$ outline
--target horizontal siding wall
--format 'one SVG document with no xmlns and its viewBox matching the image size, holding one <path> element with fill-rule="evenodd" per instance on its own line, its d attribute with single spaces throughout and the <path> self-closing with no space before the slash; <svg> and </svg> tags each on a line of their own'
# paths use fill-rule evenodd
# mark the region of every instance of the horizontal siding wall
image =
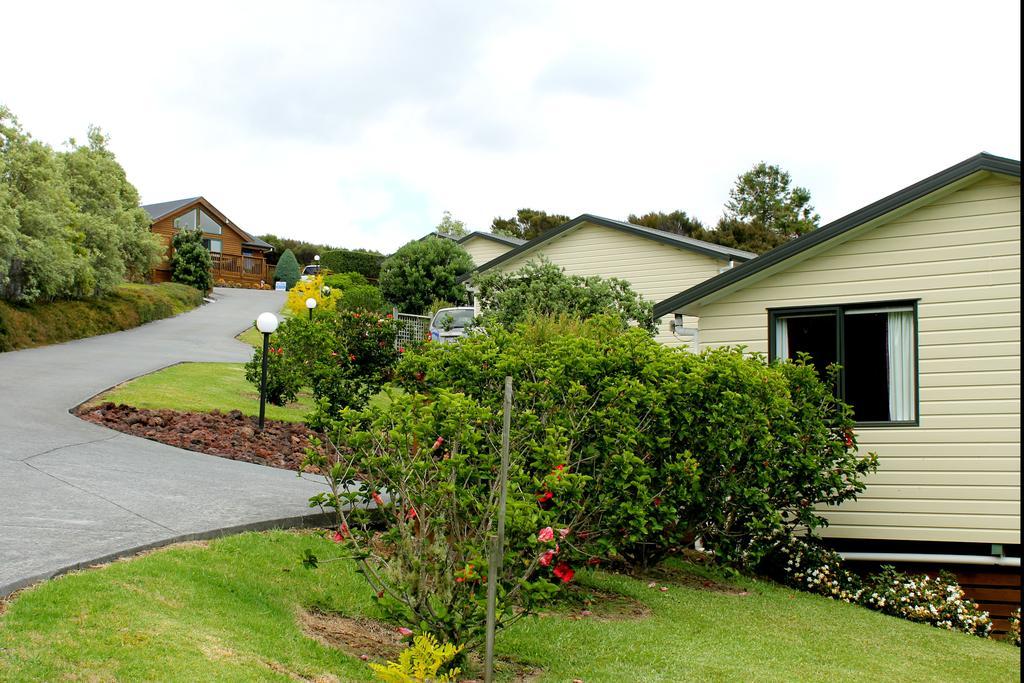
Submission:
<svg viewBox="0 0 1024 683">
<path fill-rule="evenodd" d="M 655 303 L 717 275 L 729 262 L 691 251 L 674 247 L 607 227 L 585 223 L 571 232 L 543 245 L 538 249 L 503 264 L 498 268 L 504 272 L 511 272 L 542 256 L 563 268 L 570 274 L 589 276 L 614 277 L 627 280 L 638 293 Z M 674 336 L 669 326 L 672 316 L 663 319 L 657 335 L 657 340 L 670 345 L 690 344 L 691 339 Z M 686 326 L 695 328 L 698 319 L 687 316 L 684 321 Z"/>
<path fill-rule="evenodd" d="M 468 252 L 475 266 L 479 266 L 483 265 L 509 251 L 514 247 L 496 242 L 482 237 L 473 237 L 460 245 Z"/>
<path fill-rule="evenodd" d="M 861 450 L 878 452 L 881 465 L 861 499 L 828 514 L 831 524 L 824 532 L 826 537 L 1019 544 L 1020 540 L 1020 183 L 991 176 L 699 309 L 701 346 L 744 344 L 753 352 L 768 352 L 767 308 L 919 298 L 920 427 L 863 429 L 858 431 Z"/>
</svg>

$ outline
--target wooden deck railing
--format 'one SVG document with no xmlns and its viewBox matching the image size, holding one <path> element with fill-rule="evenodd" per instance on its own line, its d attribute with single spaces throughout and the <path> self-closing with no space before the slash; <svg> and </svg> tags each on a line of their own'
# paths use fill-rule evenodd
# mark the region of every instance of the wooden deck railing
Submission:
<svg viewBox="0 0 1024 683">
<path fill-rule="evenodd" d="M 255 256 L 244 256 L 225 254 L 213 254 L 213 271 L 214 279 L 241 280 L 257 282 L 261 280 L 268 281 L 268 270 L 266 261 L 263 257 Z"/>
</svg>

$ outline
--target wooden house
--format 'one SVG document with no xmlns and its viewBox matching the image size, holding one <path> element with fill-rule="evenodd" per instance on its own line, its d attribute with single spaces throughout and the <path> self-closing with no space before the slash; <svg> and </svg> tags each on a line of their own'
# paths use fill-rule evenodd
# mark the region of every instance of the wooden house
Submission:
<svg viewBox="0 0 1024 683">
<path fill-rule="evenodd" d="M 172 252 L 172 238 L 177 231 L 184 229 L 201 229 L 203 233 L 203 243 L 210 251 L 213 263 L 213 279 L 215 283 L 223 281 L 232 284 L 257 286 L 263 283 L 271 283 L 273 270 L 267 263 L 267 254 L 273 250 L 272 245 L 249 234 L 231 221 L 207 200 L 201 196 L 153 204 L 143 206 L 151 218 L 151 230 L 160 237 L 166 249 L 164 259 L 153 271 L 151 279 L 155 282 L 171 281 L 170 259 Z"/>
</svg>

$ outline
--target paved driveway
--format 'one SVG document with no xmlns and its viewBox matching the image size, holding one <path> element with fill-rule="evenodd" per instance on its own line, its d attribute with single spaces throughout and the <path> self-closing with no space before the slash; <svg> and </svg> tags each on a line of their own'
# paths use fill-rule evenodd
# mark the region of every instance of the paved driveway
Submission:
<svg viewBox="0 0 1024 683">
<path fill-rule="evenodd" d="M 181 539 L 213 535 L 225 529 L 259 527 L 286 523 L 311 512 L 304 502 L 318 487 L 289 472 L 190 452 L 106 429 L 71 416 L 68 410 L 110 386 L 180 361 L 245 361 L 252 355 L 248 346 L 232 338 L 249 325 L 261 311 L 278 311 L 285 299 L 282 293 L 239 289 L 217 289 L 217 301 L 188 313 L 128 331 L 41 348 L 0 354 L 0 596 L 53 574 L 128 552 Z"/>
</svg>

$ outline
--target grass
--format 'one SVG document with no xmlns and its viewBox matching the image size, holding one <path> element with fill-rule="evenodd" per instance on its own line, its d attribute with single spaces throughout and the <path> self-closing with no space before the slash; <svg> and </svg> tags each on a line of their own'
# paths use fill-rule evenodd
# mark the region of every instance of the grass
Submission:
<svg viewBox="0 0 1024 683">
<path fill-rule="evenodd" d="M 142 409 L 168 409 L 186 412 L 209 412 L 215 409 L 225 412 L 236 409 L 247 415 L 256 416 L 259 410 L 259 394 L 257 388 L 245 380 L 244 364 L 235 363 L 181 363 L 126 382 L 96 397 L 89 404 L 109 401 Z M 296 402 L 282 407 L 266 404 L 267 419 L 300 422 L 314 408 L 311 396 L 304 391 Z"/>
<path fill-rule="evenodd" d="M 303 635 L 295 618 L 303 607 L 315 606 L 353 616 L 377 616 L 369 591 L 349 561 L 336 562 L 313 571 L 300 568 L 298 558 L 307 546 L 323 558 L 338 553 L 333 544 L 312 534 L 273 532 L 228 537 L 204 547 L 182 546 L 49 581 L 16 597 L 0 619 L 0 680 L 155 680 L 284 681 L 297 679 L 359 681 L 373 680 L 364 662 Z M 959 681 L 1020 679 L 1019 650 L 1007 644 L 944 631 L 766 583 L 738 579 L 751 595 L 731 595 L 673 585 L 667 593 L 647 588 L 646 582 L 619 575 L 583 572 L 578 575 L 583 584 L 632 597 L 650 608 L 650 616 L 619 620 L 570 619 L 555 615 L 526 620 L 498 636 L 498 654 L 543 668 L 542 681 L 603 681 L 828 680 Z"/>
<path fill-rule="evenodd" d="M 175 283 L 162 283 L 153 285 L 135 284 L 123 284 L 107 295 L 93 299 L 60 301 L 18 307 L 0 300 L 0 352 L 40 346 L 129 329 L 148 322 L 178 314 L 196 307 L 202 303 L 202 294 L 194 288 Z"/>
</svg>

